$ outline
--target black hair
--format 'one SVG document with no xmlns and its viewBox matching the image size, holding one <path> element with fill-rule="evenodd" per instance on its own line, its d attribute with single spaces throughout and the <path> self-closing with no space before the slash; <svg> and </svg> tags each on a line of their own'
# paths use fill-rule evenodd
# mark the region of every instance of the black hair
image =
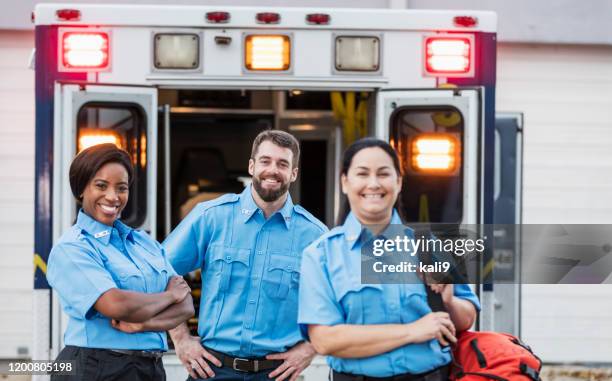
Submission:
<svg viewBox="0 0 612 381">
<path fill-rule="evenodd" d="M 372 137 L 365 137 L 354 142 L 344 151 L 342 159 L 340 175 L 347 175 L 353 159 L 356 154 L 362 150 L 368 148 L 381 148 L 392 160 L 393 166 L 399 178 L 402 174 L 400 163 L 397 153 L 388 142 Z M 342 195 L 342 198 L 337 220 L 337 225 L 343 224 L 350 211 L 350 207 L 346 195 Z M 398 211 L 403 221 L 403 213 L 400 196 L 398 196 L 394 206 Z"/>
<path fill-rule="evenodd" d="M 102 166 L 109 163 L 117 163 L 124 166 L 128 174 L 128 182 L 131 186 L 134 171 L 130 156 L 127 152 L 110 143 L 106 143 L 93 146 L 85 149 L 78 154 L 72 161 L 69 171 L 69 181 L 72 193 L 80 206 L 82 199 L 82 195 L 87 185 Z"/>
</svg>

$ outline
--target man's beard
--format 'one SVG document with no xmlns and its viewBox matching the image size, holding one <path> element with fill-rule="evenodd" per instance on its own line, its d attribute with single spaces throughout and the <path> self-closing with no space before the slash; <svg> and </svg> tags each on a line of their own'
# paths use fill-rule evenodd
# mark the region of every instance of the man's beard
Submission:
<svg viewBox="0 0 612 381">
<path fill-rule="evenodd" d="M 264 189 L 260 179 L 254 176 L 252 180 L 253 187 L 262 200 L 266 202 L 272 202 L 277 200 L 281 197 L 287 192 L 289 187 L 289 183 L 284 183 L 280 178 L 276 177 L 274 178 L 280 183 L 280 187 L 276 190 L 272 189 Z"/>
</svg>

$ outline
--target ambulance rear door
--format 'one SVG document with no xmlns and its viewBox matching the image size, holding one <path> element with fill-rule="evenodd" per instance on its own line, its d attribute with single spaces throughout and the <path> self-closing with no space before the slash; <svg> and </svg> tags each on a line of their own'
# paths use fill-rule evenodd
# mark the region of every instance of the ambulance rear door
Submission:
<svg viewBox="0 0 612 381">
<path fill-rule="evenodd" d="M 70 163 L 76 154 L 87 147 L 102 143 L 113 143 L 125 150 L 130 154 L 134 168 L 134 178 L 130 188 L 129 201 L 122 214 L 122 221 L 132 227 L 144 230 L 155 237 L 157 182 L 157 89 L 148 87 L 105 86 L 80 84 L 56 84 L 55 91 L 54 136 L 53 235 L 54 242 L 74 223 L 78 210 L 68 182 Z M 57 297 L 54 296 L 52 315 L 59 318 L 52 318 L 52 359 L 63 346 L 62 333 L 66 328 L 67 319 L 61 313 Z"/>
<path fill-rule="evenodd" d="M 376 136 L 382 139 L 389 140 L 400 156 L 404 179 L 402 197 L 405 215 L 409 222 L 416 222 L 462 224 L 476 224 L 481 222 L 481 197 L 480 166 L 479 159 L 481 155 L 481 89 L 394 90 L 380 90 L 377 101 Z M 447 152 L 436 152 L 440 148 L 450 150 Z M 421 152 L 416 151 L 421 146 Z"/>
</svg>

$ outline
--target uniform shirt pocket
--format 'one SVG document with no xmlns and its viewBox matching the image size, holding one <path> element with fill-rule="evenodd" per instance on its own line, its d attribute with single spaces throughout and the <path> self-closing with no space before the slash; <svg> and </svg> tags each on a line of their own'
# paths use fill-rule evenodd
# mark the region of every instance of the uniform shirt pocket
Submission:
<svg viewBox="0 0 612 381">
<path fill-rule="evenodd" d="M 207 271 L 212 272 L 211 276 L 219 278 L 219 291 L 234 293 L 242 291 L 248 281 L 251 249 L 236 248 L 224 246 L 212 246 L 210 249 L 210 267 Z"/>
<path fill-rule="evenodd" d="M 359 279 L 342 282 L 336 288 L 338 301 L 344 310 L 347 324 L 382 324 L 386 323 L 385 317 L 386 313 L 386 301 L 383 292 L 383 287 L 379 284 L 362 284 Z"/>
<path fill-rule="evenodd" d="M 299 285 L 300 273 L 300 258 L 296 256 L 289 256 L 270 253 L 268 264 L 265 269 L 262 281 L 263 289 L 270 298 L 275 299 L 282 300 L 286 299 L 290 291 L 296 293 Z"/>
<path fill-rule="evenodd" d="M 121 289 L 140 292 L 147 292 L 145 285 L 145 280 L 142 273 L 134 264 L 128 263 L 123 263 L 119 264 L 112 264 L 109 269 L 113 277 Z"/>
</svg>

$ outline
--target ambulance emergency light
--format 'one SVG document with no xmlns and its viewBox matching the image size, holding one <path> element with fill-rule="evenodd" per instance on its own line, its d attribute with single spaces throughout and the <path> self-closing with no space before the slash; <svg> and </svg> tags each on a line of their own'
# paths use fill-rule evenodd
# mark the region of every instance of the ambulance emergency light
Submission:
<svg viewBox="0 0 612 381">
<path fill-rule="evenodd" d="M 248 35 L 245 39 L 245 65 L 248 70 L 253 71 L 285 71 L 290 68 L 291 60 L 291 46 L 289 36 L 285 35 Z"/>
<path fill-rule="evenodd" d="M 339 71 L 378 71 L 380 66 L 379 62 L 380 52 L 380 39 L 375 36 L 337 36 L 335 40 L 335 68 Z"/>
<path fill-rule="evenodd" d="M 454 135 L 434 133 L 435 134 L 423 134 L 414 138 L 411 145 L 411 168 L 418 173 L 439 174 L 453 174 L 458 166 L 460 155 L 460 149 L 458 140 Z"/>
<path fill-rule="evenodd" d="M 93 128 L 85 128 L 79 129 L 78 142 L 78 153 L 85 149 L 97 145 L 107 143 L 111 143 L 115 145 L 120 148 L 124 149 L 121 136 L 115 131 L 104 130 Z"/>
<path fill-rule="evenodd" d="M 463 35 L 459 36 L 451 35 L 439 36 L 426 37 L 424 40 L 424 71 L 426 75 L 433 76 L 458 77 L 474 77 L 474 43 L 473 36 L 469 36 Z"/>
<path fill-rule="evenodd" d="M 64 71 L 87 70 L 97 70 L 109 68 L 109 38 L 108 33 L 104 32 L 66 31 L 61 35 L 60 44 L 61 59 L 60 57 L 61 66 L 60 70 Z"/>
<path fill-rule="evenodd" d="M 199 53 L 200 39 L 198 34 L 188 33 L 159 33 L 154 35 L 154 66 L 158 69 L 197 69 L 199 66 Z"/>
</svg>

